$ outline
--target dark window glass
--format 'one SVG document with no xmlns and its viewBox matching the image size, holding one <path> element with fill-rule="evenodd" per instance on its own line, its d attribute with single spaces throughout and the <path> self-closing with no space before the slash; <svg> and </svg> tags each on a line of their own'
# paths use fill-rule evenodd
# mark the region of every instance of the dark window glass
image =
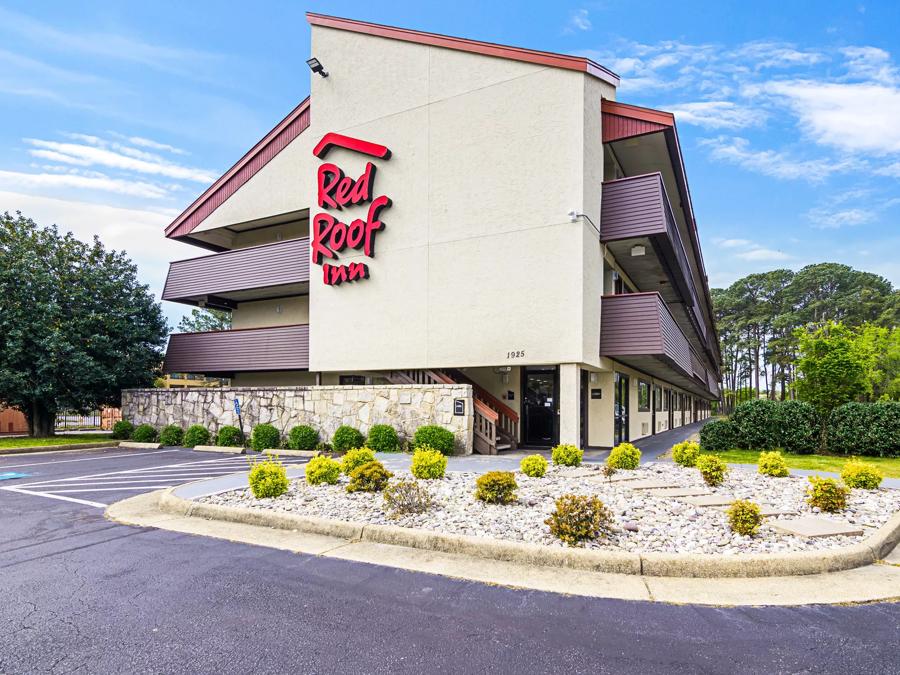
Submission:
<svg viewBox="0 0 900 675">
<path fill-rule="evenodd" d="M 358 375 L 340 375 L 339 378 L 339 385 L 366 385 L 366 377 Z"/>
<path fill-rule="evenodd" d="M 639 379 L 638 384 L 638 410 L 641 412 L 646 412 L 650 411 L 650 383 Z"/>
</svg>

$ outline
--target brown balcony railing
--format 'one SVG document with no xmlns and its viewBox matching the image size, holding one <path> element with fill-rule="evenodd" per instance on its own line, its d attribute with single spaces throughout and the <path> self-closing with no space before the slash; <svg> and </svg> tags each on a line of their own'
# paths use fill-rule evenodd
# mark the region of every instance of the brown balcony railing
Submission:
<svg viewBox="0 0 900 675">
<path fill-rule="evenodd" d="M 307 323 L 287 326 L 194 333 L 177 333 L 170 336 L 164 364 L 164 373 L 186 372 L 210 374 L 219 374 L 254 371 L 293 370 L 306 370 L 309 366 L 309 328 Z"/>
</svg>

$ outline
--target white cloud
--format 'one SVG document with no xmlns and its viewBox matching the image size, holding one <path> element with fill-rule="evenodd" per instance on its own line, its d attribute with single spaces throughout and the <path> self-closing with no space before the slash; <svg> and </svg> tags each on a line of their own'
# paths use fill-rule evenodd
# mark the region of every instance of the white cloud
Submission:
<svg viewBox="0 0 900 675">
<path fill-rule="evenodd" d="M 572 12 L 564 32 L 569 33 L 577 31 L 589 31 L 592 27 L 592 23 L 589 17 L 589 12 L 585 9 L 579 9 Z"/>
<path fill-rule="evenodd" d="M 161 186 L 141 181 L 133 181 L 109 177 L 102 174 L 87 175 L 52 173 L 29 173 L 13 171 L 0 170 L 0 188 L 14 188 L 49 189 L 69 188 L 94 190 L 144 198 L 156 199 L 168 196 L 168 190 Z"/>
<path fill-rule="evenodd" d="M 898 80 L 897 69 L 892 65 L 890 53 L 879 48 L 868 46 L 845 47 L 840 51 L 846 58 L 846 65 L 848 72 L 848 77 L 874 81 L 889 84 L 895 84 Z"/>
<path fill-rule="evenodd" d="M 742 248 L 747 247 L 753 245 L 752 241 L 745 239 L 721 239 L 716 241 L 719 247 L 726 248 Z"/>
<path fill-rule="evenodd" d="M 764 112 L 757 108 L 740 106 L 730 101 L 700 101 L 666 106 L 664 108 L 675 115 L 677 121 L 712 129 L 737 129 L 757 125 L 764 121 L 766 116 Z"/>
<path fill-rule="evenodd" d="M 128 138 L 129 142 L 136 146 L 149 148 L 181 155 L 188 154 L 185 150 L 178 148 L 168 144 L 162 143 L 149 139 L 137 136 L 132 136 Z"/>
<path fill-rule="evenodd" d="M 753 69 L 757 71 L 768 68 L 783 68 L 813 65 L 826 60 L 826 56 L 818 51 L 797 49 L 794 44 L 766 41 L 757 41 L 744 44 L 727 54 L 728 58 L 740 61 L 748 61 Z"/>
<path fill-rule="evenodd" d="M 707 139 L 700 142 L 702 146 L 709 148 L 711 158 L 737 165 L 745 169 L 761 174 L 784 179 L 820 182 L 832 174 L 848 171 L 859 167 L 860 163 L 850 158 L 835 160 L 825 158 L 807 159 L 795 159 L 784 153 L 772 150 L 755 150 L 751 148 L 748 140 L 740 137 L 727 137 L 722 136 L 712 139 Z"/>
<path fill-rule="evenodd" d="M 811 221 L 813 227 L 819 229 L 835 229 L 846 226 L 856 226 L 871 222 L 876 219 L 876 214 L 873 210 L 860 208 L 836 209 L 831 209 L 824 207 L 811 208 L 806 217 Z"/>
<path fill-rule="evenodd" d="M 762 247 L 758 247 L 744 252 L 737 253 L 736 257 L 749 261 L 780 261 L 789 259 L 793 257 L 781 251 Z"/>
</svg>

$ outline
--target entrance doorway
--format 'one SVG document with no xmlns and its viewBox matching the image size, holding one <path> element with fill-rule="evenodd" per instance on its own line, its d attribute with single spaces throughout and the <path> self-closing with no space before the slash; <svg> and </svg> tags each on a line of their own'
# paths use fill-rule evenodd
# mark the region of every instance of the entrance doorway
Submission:
<svg viewBox="0 0 900 675">
<path fill-rule="evenodd" d="M 558 400 L 559 376 L 557 367 L 524 367 L 522 381 L 523 443 L 528 446 L 551 447 L 558 444 Z"/>
<path fill-rule="evenodd" d="M 629 376 L 616 372 L 614 383 L 614 442 L 616 445 L 629 441 Z"/>
</svg>

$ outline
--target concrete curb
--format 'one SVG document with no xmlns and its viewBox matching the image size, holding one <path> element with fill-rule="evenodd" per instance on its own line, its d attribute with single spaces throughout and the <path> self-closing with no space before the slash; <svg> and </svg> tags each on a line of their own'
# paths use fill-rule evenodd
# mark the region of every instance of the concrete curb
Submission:
<svg viewBox="0 0 900 675">
<path fill-rule="evenodd" d="M 884 558 L 900 541 L 900 513 L 896 514 L 874 534 L 857 545 L 830 551 L 775 555 L 743 555 L 721 557 L 704 554 L 692 555 L 588 550 L 576 548 L 559 548 L 383 525 L 361 524 L 280 512 L 197 503 L 174 495 L 175 488 L 169 488 L 160 496 L 159 509 L 173 514 L 313 533 L 358 541 L 395 545 L 536 566 L 561 567 L 579 570 L 659 577 L 738 578 L 798 576 L 846 570 L 871 564 Z"/>
<path fill-rule="evenodd" d="M 240 447 L 226 446 L 202 445 L 194 446 L 193 450 L 201 452 L 209 452 L 231 454 L 243 454 L 244 448 Z"/>
<path fill-rule="evenodd" d="M 102 443 L 90 443 L 68 444 L 41 446 L 6 448 L 0 449 L 0 455 L 4 455 L 23 454 L 41 452 L 53 452 L 65 450 L 78 450 L 103 448 L 122 447 L 120 441 L 110 441 Z"/>
<path fill-rule="evenodd" d="M 143 449 L 154 450 L 159 449 L 163 446 L 159 443 L 149 443 L 129 441 L 123 441 L 119 443 L 119 448 L 138 449 Z"/>
</svg>

